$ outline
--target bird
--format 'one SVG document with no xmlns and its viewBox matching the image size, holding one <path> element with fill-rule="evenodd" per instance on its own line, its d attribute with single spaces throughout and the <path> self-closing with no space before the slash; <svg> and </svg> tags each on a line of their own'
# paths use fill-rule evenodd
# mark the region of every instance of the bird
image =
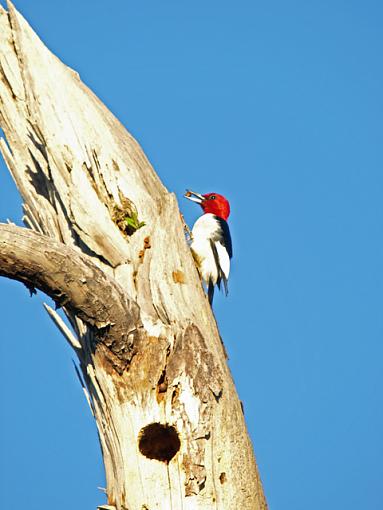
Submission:
<svg viewBox="0 0 383 510">
<path fill-rule="evenodd" d="M 230 205 L 227 199 L 223 196 L 217 193 L 200 194 L 190 190 L 186 190 L 184 197 L 200 205 L 203 210 L 203 214 L 196 221 L 191 232 L 191 243 L 190 247 L 199 272 L 208 289 L 208 297 L 210 305 L 212 305 L 215 285 L 220 289 L 223 281 L 226 296 L 228 293 L 228 281 L 230 270 L 230 260 L 233 254 L 231 236 L 227 221 L 230 214 Z"/>
</svg>

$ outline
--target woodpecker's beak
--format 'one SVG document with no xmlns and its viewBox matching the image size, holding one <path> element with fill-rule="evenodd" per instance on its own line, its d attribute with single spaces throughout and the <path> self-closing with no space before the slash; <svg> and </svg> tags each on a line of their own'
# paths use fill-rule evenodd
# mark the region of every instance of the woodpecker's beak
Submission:
<svg viewBox="0 0 383 510">
<path fill-rule="evenodd" d="M 199 204 L 201 204 L 205 199 L 201 194 L 194 192 L 190 190 L 186 190 L 184 197 L 190 200 Z"/>
</svg>

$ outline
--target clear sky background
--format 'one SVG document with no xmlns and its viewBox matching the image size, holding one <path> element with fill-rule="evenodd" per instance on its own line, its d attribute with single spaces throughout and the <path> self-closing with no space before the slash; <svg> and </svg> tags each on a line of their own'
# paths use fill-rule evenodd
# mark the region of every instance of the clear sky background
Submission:
<svg viewBox="0 0 383 510">
<path fill-rule="evenodd" d="M 230 365 L 239 392 L 271 510 L 381 510 L 383 506 L 383 323 L 382 316 L 383 130 L 383 3 L 379 0 L 300 0 L 174 1 L 19 0 L 15 3 L 50 49 L 75 70 L 137 138 L 166 186 L 177 194 L 187 221 L 192 224 L 199 214 L 198 206 L 181 198 L 185 188 L 227 195 L 233 210 L 229 220 L 235 249 L 228 298 L 217 296 L 215 306 L 218 323 L 230 357 Z M 41 294 L 32 298 L 21 284 L 0 278 L 0 507 L 6 509 L 92 510 L 105 499 L 96 486 L 105 486 L 102 463 L 95 426 L 72 367 L 72 353 L 43 310 Z M 21 221 L 21 201 L 2 161 L 0 165 L 0 220 Z"/>
</svg>

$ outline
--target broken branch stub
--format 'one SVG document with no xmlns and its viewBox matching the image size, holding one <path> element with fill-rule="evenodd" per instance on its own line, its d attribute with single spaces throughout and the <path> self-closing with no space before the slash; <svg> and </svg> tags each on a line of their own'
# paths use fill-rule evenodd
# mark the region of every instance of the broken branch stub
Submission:
<svg viewBox="0 0 383 510">
<path fill-rule="evenodd" d="M 65 307 L 68 313 L 79 318 L 86 324 L 92 328 L 94 344 L 91 350 L 96 350 L 97 342 L 101 341 L 121 363 L 128 364 L 133 354 L 134 339 L 142 325 L 139 319 L 139 312 L 136 304 L 128 300 L 126 294 L 117 282 L 93 263 L 91 258 L 74 249 L 45 236 L 14 225 L 0 224 L 0 275 L 20 281 L 29 287 L 33 286 L 44 292 L 54 300 L 58 308 Z"/>
<path fill-rule="evenodd" d="M 46 48 L 10 2 L 7 11 L 0 7 L 0 125 L 7 139 L 0 142 L 1 152 L 23 198 L 25 224 L 36 232 L 7 225 L 0 225 L 0 273 L 46 292 L 63 308 L 77 336 L 73 341 L 98 428 L 106 472 L 108 505 L 120 510 L 164 509 L 228 509 L 257 510 L 267 508 L 240 405 L 227 364 L 215 321 L 199 280 L 190 251 L 184 239 L 183 227 L 175 197 L 165 189 L 138 144 L 119 122 L 81 81 L 77 73 L 66 66 Z M 56 317 L 60 330 L 66 331 Z"/>
</svg>

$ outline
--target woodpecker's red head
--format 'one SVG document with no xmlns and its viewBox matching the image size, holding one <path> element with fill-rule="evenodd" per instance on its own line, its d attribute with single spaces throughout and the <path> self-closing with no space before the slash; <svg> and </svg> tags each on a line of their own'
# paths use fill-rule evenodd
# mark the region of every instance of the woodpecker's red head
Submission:
<svg viewBox="0 0 383 510">
<path fill-rule="evenodd" d="M 200 204 L 205 213 L 210 213 L 215 215 L 225 220 L 227 220 L 230 214 L 230 206 L 228 200 L 223 196 L 219 194 L 215 193 L 210 193 L 202 195 L 193 191 L 187 190 L 184 196 L 190 200 Z"/>
</svg>

